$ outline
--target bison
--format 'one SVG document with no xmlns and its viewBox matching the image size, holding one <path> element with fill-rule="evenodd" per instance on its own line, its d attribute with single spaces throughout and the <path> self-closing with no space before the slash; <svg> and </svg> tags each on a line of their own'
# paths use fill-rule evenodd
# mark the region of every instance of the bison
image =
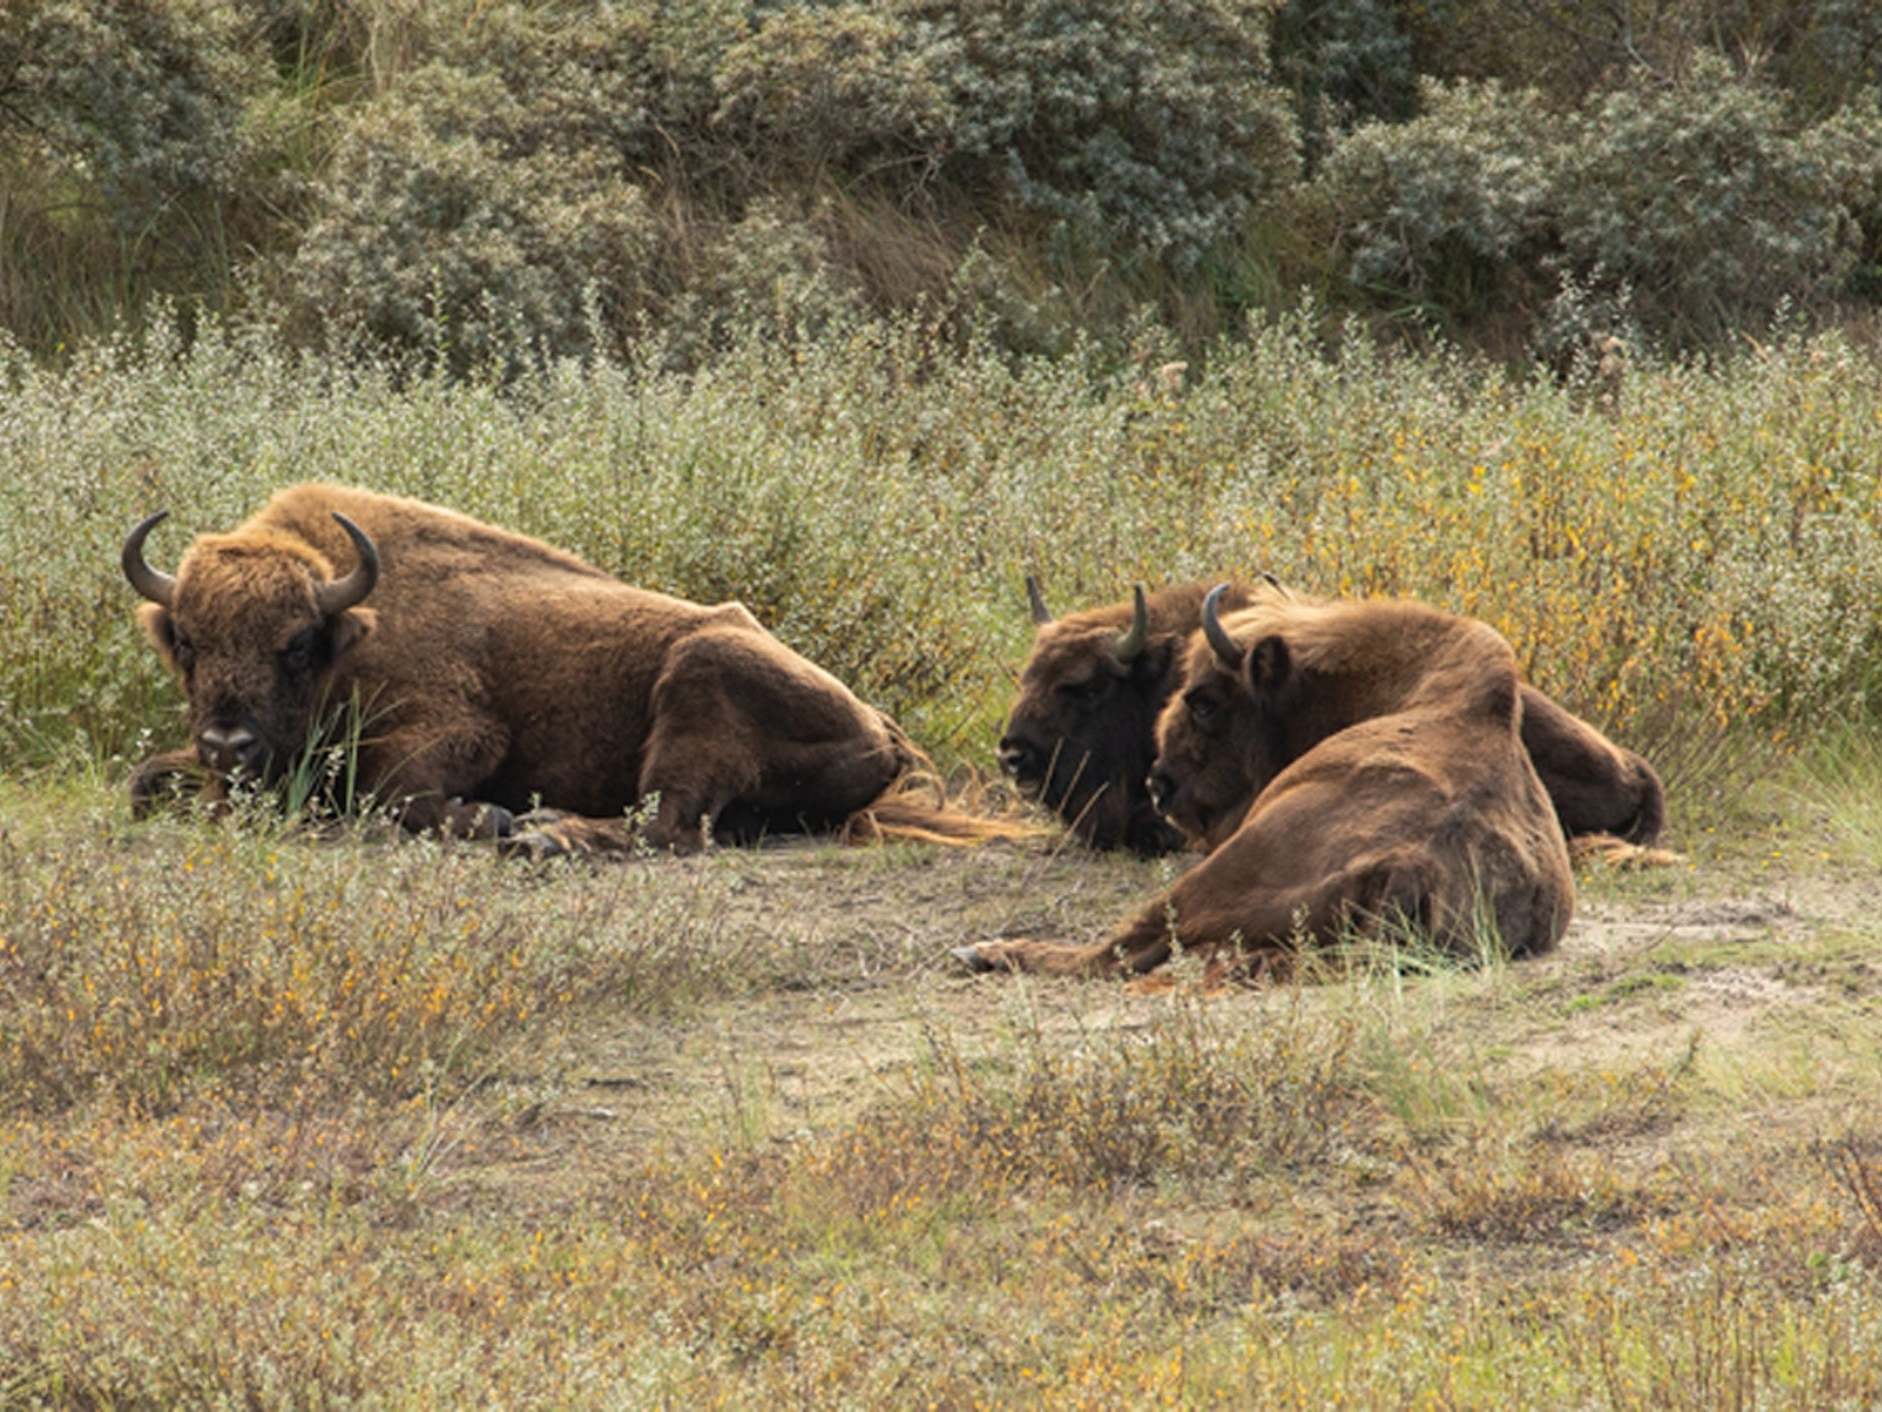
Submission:
<svg viewBox="0 0 1882 1412">
<path fill-rule="evenodd" d="M 551 545 L 413 499 L 308 483 L 283 490 L 233 532 L 198 536 L 171 577 L 147 564 L 143 545 L 163 514 L 142 521 L 124 541 L 121 567 L 141 596 L 141 624 L 187 693 L 192 748 L 156 756 L 133 774 L 132 803 L 140 814 L 179 782 L 244 775 L 268 784 L 304 760 L 327 715 L 343 705 L 357 732 L 356 777 L 408 830 L 497 839 L 540 853 L 627 845 L 623 812 L 654 797 L 637 837 L 652 848 L 693 851 L 710 836 L 744 842 L 764 833 L 858 825 L 941 841 L 970 842 L 1019 830 L 927 804 L 908 785 L 921 757 L 894 721 L 777 640 L 738 602 L 706 607 L 629 585 Z"/>
<path fill-rule="evenodd" d="M 1511 647 L 1488 625 L 1408 601 L 1310 601 L 1268 594 L 1224 620 L 1215 613 L 1226 585 L 1202 603 L 1202 633 L 1184 649 L 1179 686 L 1157 723 L 1158 755 L 1151 776 L 1159 805 L 1191 834 L 1224 841 L 1167 892 L 1108 937 L 1086 946 L 1018 939 L 962 948 L 955 954 L 975 970 L 1007 968 L 1066 974 L 1146 971 L 1166 961 L 1177 943 L 1193 953 L 1242 948 L 1264 963 L 1282 963 L 1297 942 L 1407 925 L 1450 949 L 1474 955 L 1488 934 L 1512 956 L 1540 953 L 1556 945 L 1573 911 L 1573 885 L 1566 842 L 1520 733 L 1524 698 Z"/>
<path fill-rule="evenodd" d="M 1185 839 L 1154 807 L 1145 782 L 1154 751 L 1154 725 L 1183 672 L 1182 646 L 1200 627 L 1205 584 L 1179 585 L 1148 594 L 1138 585 L 1132 600 L 1052 618 L 1035 579 L 1026 581 L 1037 636 L 999 746 L 999 760 L 1018 786 L 1058 813 L 1075 834 L 1097 849 L 1124 847 L 1149 856 L 1181 848 Z M 1541 778 L 1563 830 L 1578 851 L 1609 851 L 1609 856 L 1647 862 L 1663 856 L 1609 845 L 1651 845 L 1664 827 L 1665 805 L 1662 783 L 1650 764 L 1525 683 L 1522 687 L 1522 739 Z M 1217 603 L 1223 613 L 1244 609 L 1259 598 L 1298 599 L 1269 574 L 1256 584 L 1230 583 Z"/>
</svg>

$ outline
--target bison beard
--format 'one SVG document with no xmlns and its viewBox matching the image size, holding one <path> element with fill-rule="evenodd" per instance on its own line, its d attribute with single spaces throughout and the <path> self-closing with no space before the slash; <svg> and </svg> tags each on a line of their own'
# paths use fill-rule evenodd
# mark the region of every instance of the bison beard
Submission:
<svg viewBox="0 0 1882 1412">
<path fill-rule="evenodd" d="M 821 829 L 964 844 L 1027 830 L 934 806 L 915 787 L 923 757 L 891 719 L 775 639 L 737 602 L 707 607 L 628 586 L 557 548 L 422 502 L 339 487 L 305 484 L 281 491 L 234 532 L 199 536 L 172 577 L 147 565 L 142 543 L 161 515 L 141 524 L 125 542 L 124 573 L 146 599 L 141 621 L 188 695 L 193 748 L 150 759 L 132 777 L 133 808 L 141 813 L 174 789 L 217 791 L 232 772 L 272 781 L 302 758 L 324 701 L 363 702 L 357 777 L 409 829 L 490 838 L 538 852 L 621 850 L 639 843 L 688 852 L 710 836 L 744 842 L 764 833 Z M 627 830 L 623 812 L 654 795 L 659 804 L 637 832 Z"/>
<path fill-rule="evenodd" d="M 1145 642 L 1126 673 L 1111 665 L 1113 643 L 1134 621 L 1135 602 L 1122 602 L 1051 618 L 1035 582 L 1027 580 L 1037 633 L 1000 746 L 1001 763 L 1020 785 L 1057 813 L 1075 834 L 1095 848 L 1126 847 L 1151 856 L 1183 847 L 1183 834 L 1162 818 L 1146 788 L 1157 718 L 1181 679 L 1181 647 L 1200 627 L 1205 584 L 1178 585 L 1147 595 Z M 1522 737 L 1572 850 L 1624 862 L 1656 862 L 1673 856 L 1648 850 L 1665 825 L 1662 782 L 1649 763 L 1525 683 L 1522 690 Z M 1295 598 L 1270 577 L 1258 584 L 1231 584 L 1217 605 L 1227 615 L 1261 599 Z"/>
<path fill-rule="evenodd" d="M 1188 648 L 1182 685 L 1159 721 L 1156 775 L 1162 800 L 1196 832 L 1227 835 L 1224 843 L 1115 934 L 1085 946 L 1025 940 L 985 943 L 955 953 L 974 970 L 1006 968 L 1065 974 L 1139 973 L 1165 962 L 1177 944 L 1193 952 L 1242 951 L 1265 969 L 1284 963 L 1297 942 L 1410 925 L 1444 947 L 1470 954 L 1490 939 L 1514 956 L 1546 951 L 1557 943 L 1572 912 L 1573 888 L 1564 838 L 1519 733 L 1522 697 L 1509 645 L 1488 626 L 1408 602 L 1318 603 L 1274 599 L 1217 622 L 1209 603 L 1203 616 L 1208 636 Z M 1254 799 L 1242 818 L 1237 784 L 1252 782 Z"/>
</svg>

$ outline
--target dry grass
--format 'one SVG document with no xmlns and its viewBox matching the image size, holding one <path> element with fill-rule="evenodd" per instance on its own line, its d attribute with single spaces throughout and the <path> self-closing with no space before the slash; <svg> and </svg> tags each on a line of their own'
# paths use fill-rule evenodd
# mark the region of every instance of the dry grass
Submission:
<svg viewBox="0 0 1882 1412">
<path fill-rule="evenodd" d="M 697 378 L 646 363 L 555 366 L 511 384 L 446 384 L 373 363 L 301 362 L 244 331 L 90 347 L 56 370 L 9 355 L 0 463 L 0 632 L 34 647 L 0 665 L 0 1333 L 0 1404 L 1009 1404 L 1869 1406 L 1882 1397 L 1875 941 L 1874 752 L 1819 727 L 1870 681 L 1881 417 L 1872 362 L 1829 339 L 1713 370 L 1641 365 L 1618 418 L 1547 382 L 1513 384 L 1460 361 L 1398 362 L 1275 327 L 1167 389 L 1081 365 L 955 353 L 918 324 L 873 324 L 812 343 L 749 343 Z M 114 557 L 125 526 L 164 503 L 192 528 L 229 524 L 285 479 L 362 477 L 541 533 L 655 588 L 745 599 L 784 636 L 899 713 L 944 764 L 983 760 L 1027 636 L 1018 573 L 1042 571 L 1056 603 L 1112 596 L 1130 581 L 1269 568 L 1306 587 L 1420 593 L 1501 623 L 1544 684 L 1668 764 L 1680 868 L 1590 873 L 1560 956 L 1470 968 L 1401 950 L 1332 956 L 1298 987 L 1209 993 L 1189 974 L 1162 993 L 952 976 L 949 945 L 1011 933 L 1089 937 L 1164 881 L 1167 869 L 1041 844 L 980 850 L 782 848 L 598 867 L 505 865 L 474 848 L 388 841 L 363 824 L 322 840 L 269 816 L 126 824 L 123 764 L 172 734 L 176 698 L 132 628 Z M 1802 743 L 1803 763 L 1748 789 L 1749 770 Z"/>
<path fill-rule="evenodd" d="M 937 967 L 948 943 L 1026 918 L 1089 932 L 1153 882 L 1155 870 L 1032 846 L 975 855 L 798 847 L 602 868 L 506 866 L 476 851 L 185 822 L 126 831 L 101 784 L 0 786 L 7 827 L 0 901 L 0 1093 L 0 1398 L 30 1406 L 332 1401 L 620 1404 L 1144 1404 L 1861 1407 L 1882 1396 L 1882 1131 L 1873 1126 L 1875 933 L 1839 864 L 1769 856 L 1814 819 L 1815 798 L 1756 838 L 1700 848 L 1692 870 L 1596 877 L 1561 956 L 1512 966 L 1409 971 L 1357 957 L 1300 988 L 1132 994 L 1110 986 L 959 979 Z M 1761 943 L 1727 923 L 1776 889 L 1792 900 Z M 1677 992 L 1630 977 L 1682 975 Z"/>
</svg>

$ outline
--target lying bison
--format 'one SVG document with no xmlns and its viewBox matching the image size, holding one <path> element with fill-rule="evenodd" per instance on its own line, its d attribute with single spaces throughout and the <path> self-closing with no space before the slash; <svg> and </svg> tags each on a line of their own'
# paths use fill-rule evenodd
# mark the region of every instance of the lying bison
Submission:
<svg viewBox="0 0 1882 1412">
<path fill-rule="evenodd" d="M 1175 688 L 1183 667 L 1181 647 L 1200 627 L 1204 584 L 1175 585 L 1147 596 L 1139 585 L 1132 600 L 1052 618 L 1034 579 L 1026 581 L 1037 635 L 999 749 L 1000 762 L 1017 783 L 1059 814 L 1076 834 L 1097 849 L 1124 847 L 1149 856 L 1180 848 L 1183 838 L 1154 807 L 1145 782 L 1155 749 L 1154 724 Z M 1522 740 L 1547 790 L 1563 832 L 1580 847 L 1598 848 L 1606 837 L 1637 845 L 1653 844 L 1664 824 L 1664 791 L 1649 762 L 1617 744 L 1531 686 L 1522 686 Z M 1259 598 L 1293 598 L 1271 575 L 1257 584 L 1229 584 L 1218 602 L 1223 613 L 1245 608 Z"/>
<path fill-rule="evenodd" d="M 1489 626 L 1407 601 L 1310 602 L 1272 593 L 1223 620 L 1214 613 L 1220 589 L 1202 605 L 1203 634 L 1185 649 L 1179 688 L 1159 719 L 1153 780 L 1159 805 L 1191 834 L 1225 841 L 1138 916 L 1101 941 L 1082 946 L 1027 940 L 984 943 L 955 953 L 976 970 L 1009 968 L 1058 973 L 1143 972 L 1167 960 L 1175 942 L 1194 953 L 1240 948 L 1260 960 L 1282 960 L 1298 940 L 1328 940 L 1348 931 L 1411 926 L 1440 945 L 1472 955 L 1489 938 L 1516 956 L 1544 952 L 1557 943 L 1573 911 L 1573 886 L 1565 841 L 1520 733 L 1524 697 L 1509 644 Z"/>
<path fill-rule="evenodd" d="M 706 607 L 630 586 L 552 546 L 418 501 L 312 483 L 283 490 L 233 532 L 199 536 L 172 577 L 147 564 L 143 545 L 161 513 L 136 526 L 123 545 L 123 572 L 148 602 L 139 612 L 146 631 L 187 692 L 193 748 L 148 760 L 132 779 L 133 805 L 141 812 L 182 777 L 246 775 L 269 783 L 303 759 L 329 703 L 352 703 L 360 726 L 356 775 L 408 830 L 509 838 L 519 812 L 544 805 L 518 833 L 518 844 L 546 852 L 621 840 L 623 811 L 654 795 L 659 801 L 639 835 L 651 847 L 690 851 L 712 836 L 745 841 L 763 832 L 838 827 L 852 820 L 940 841 L 968 841 L 1013 832 L 1008 826 L 932 807 L 901 788 L 919 757 L 894 722 L 769 634 L 740 603 Z"/>
</svg>

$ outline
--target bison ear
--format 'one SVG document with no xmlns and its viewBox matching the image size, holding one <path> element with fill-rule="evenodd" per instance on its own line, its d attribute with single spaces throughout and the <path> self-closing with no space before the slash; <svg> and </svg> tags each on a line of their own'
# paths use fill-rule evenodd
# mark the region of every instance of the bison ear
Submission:
<svg viewBox="0 0 1882 1412">
<path fill-rule="evenodd" d="M 342 612 L 334 619 L 330 630 L 331 660 L 336 662 L 361 642 L 377 627 L 377 612 L 371 608 L 355 607 Z"/>
<path fill-rule="evenodd" d="M 167 668 L 174 672 L 178 670 L 175 655 L 176 634 L 173 619 L 168 609 L 154 602 L 147 602 L 139 606 L 137 613 L 140 624 Z"/>
<path fill-rule="evenodd" d="M 1140 675 L 1153 682 L 1165 681 L 1181 638 L 1167 635 L 1151 641 L 1137 661 L 1136 668 Z"/>
<path fill-rule="evenodd" d="M 1270 697 L 1278 692 L 1287 679 L 1291 664 L 1290 655 L 1285 641 L 1280 635 L 1270 635 L 1257 643 L 1246 653 L 1242 668 L 1243 680 L 1250 694 L 1257 698 Z"/>
</svg>

